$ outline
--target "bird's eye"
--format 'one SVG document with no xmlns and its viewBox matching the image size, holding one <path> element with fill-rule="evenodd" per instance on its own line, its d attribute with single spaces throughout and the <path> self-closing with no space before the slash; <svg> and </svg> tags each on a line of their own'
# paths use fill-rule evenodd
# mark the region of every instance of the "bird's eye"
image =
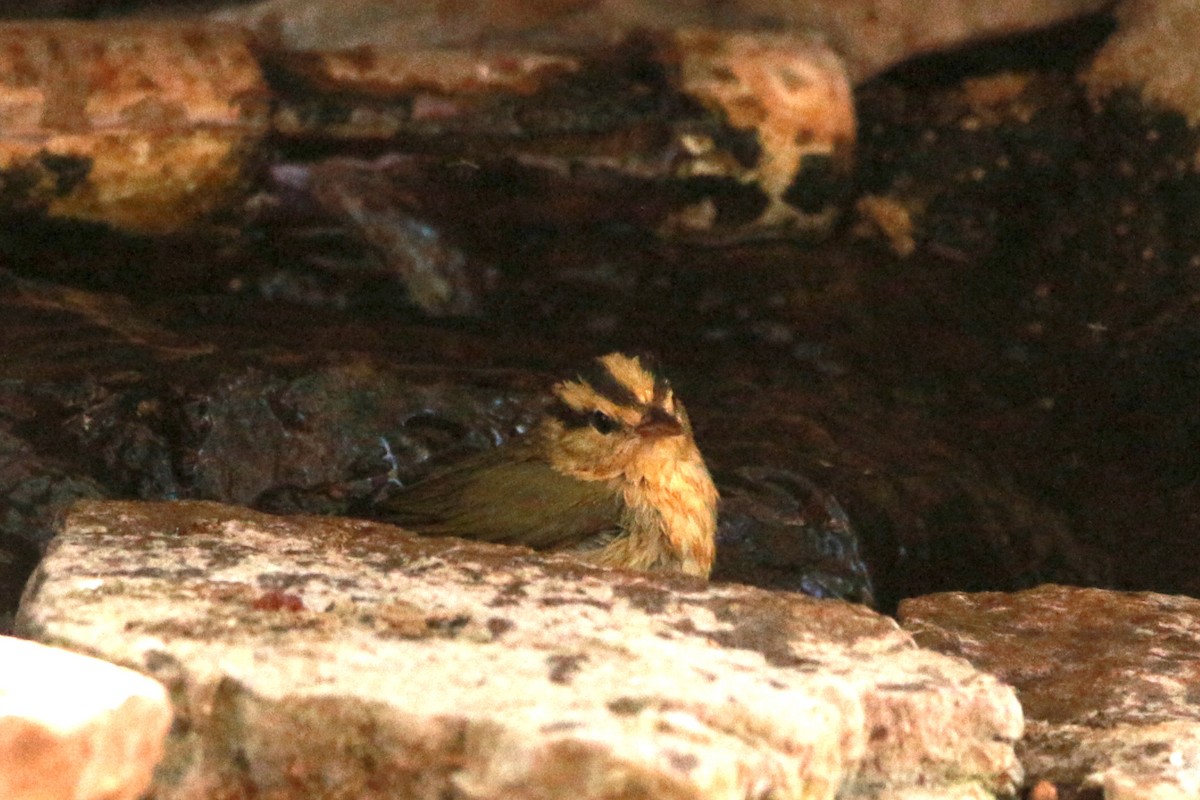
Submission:
<svg viewBox="0 0 1200 800">
<path fill-rule="evenodd" d="M 609 434 L 616 430 L 618 426 L 617 421 L 600 410 L 593 410 L 589 417 L 589 422 L 594 429 L 602 434 Z"/>
</svg>

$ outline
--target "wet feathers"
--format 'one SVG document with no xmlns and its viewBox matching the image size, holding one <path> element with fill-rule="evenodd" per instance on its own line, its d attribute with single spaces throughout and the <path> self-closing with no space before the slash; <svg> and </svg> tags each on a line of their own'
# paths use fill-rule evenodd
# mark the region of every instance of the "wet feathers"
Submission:
<svg viewBox="0 0 1200 800">
<path fill-rule="evenodd" d="M 637 357 L 612 352 L 593 361 L 573 378 L 555 383 L 547 412 L 530 433 L 501 447 L 470 457 L 387 498 L 376 510 L 386 519 L 421 534 L 454 536 L 572 553 L 597 564 L 645 570 L 665 570 L 708 576 L 715 554 L 717 492 L 694 440 L 688 416 L 669 384 Z"/>
</svg>

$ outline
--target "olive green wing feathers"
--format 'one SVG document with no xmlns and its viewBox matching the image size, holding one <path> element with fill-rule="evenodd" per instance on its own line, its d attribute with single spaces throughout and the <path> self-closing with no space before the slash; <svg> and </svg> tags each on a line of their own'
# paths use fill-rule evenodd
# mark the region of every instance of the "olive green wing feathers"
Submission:
<svg viewBox="0 0 1200 800">
<path fill-rule="evenodd" d="M 456 469 L 436 474 L 386 499 L 374 511 L 388 521 L 423 535 L 454 536 L 492 542 L 524 545 L 537 549 L 564 549 L 576 547 L 596 538 L 609 539 L 619 532 L 621 496 L 600 482 L 575 480 L 558 472 L 541 460 L 511 460 L 494 450 L 467 461 Z"/>
</svg>

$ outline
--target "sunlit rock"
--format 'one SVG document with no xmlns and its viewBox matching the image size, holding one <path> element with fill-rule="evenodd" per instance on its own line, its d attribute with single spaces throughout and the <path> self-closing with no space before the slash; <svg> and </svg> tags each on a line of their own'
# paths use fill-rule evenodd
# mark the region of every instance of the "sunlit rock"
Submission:
<svg viewBox="0 0 1200 800">
<path fill-rule="evenodd" d="M 1194 698 L 1200 669 L 1200 599 L 1151 593 L 1126 593 L 1047 585 L 1021 593 L 935 594 L 901 603 L 900 618 L 921 645 L 964 658 L 1015 686 L 1029 721 L 1019 750 L 1030 777 L 1102 794 L 1104 800 L 1158 800 L 1194 798 L 1200 793 L 1200 715 Z"/>
<path fill-rule="evenodd" d="M 1192 127 L 1200 121 L 1200 53 L 1194 45 L 1196 28 L 1200 23 L 1200 6 L 1190 0 L 1135 0 L 1117 5 L 1118 30 L 1107 40 L 1083 75 L 1085 82 L 1096 95 L 1105 96 L 1119 89 L 1131 90 L 1139 94 L 1148 104 L 1175 111 L 1187 118 Z"/>
<path fill-rule="evenodd" d="M 163 749 L 171 719 L 171 710 L 163 687 L 152 679 L 96 659 L 12 637 L 0 637 L 0 798 L 10 800 L 135 800 L 146 790 Z"/>
<path fill-rule="evenodd" d="M 178 719 L 156 790 L 158 800 L 214 796 L 328 797 L 439 797 L 456 792 L 478 797 L 834 798 L 899 797 L 919 786 L 921 797 L 969 797 L 1010 788 L 1021 776 L 1012 751 L 1023 721 L 1011 689 L 963 663 L 920 649 L 890 620 L 859 606 L 688 578 L 598 569 L 563 557 L 451 540 L 415 539 L 390 526 L 356 520 L 269 516 L 209 503 L 90 503 L 77 505 L 31 584 L 17 622 L 22 633 L 92 651 L 150 673 L 169 685 Z"/>
</svg>

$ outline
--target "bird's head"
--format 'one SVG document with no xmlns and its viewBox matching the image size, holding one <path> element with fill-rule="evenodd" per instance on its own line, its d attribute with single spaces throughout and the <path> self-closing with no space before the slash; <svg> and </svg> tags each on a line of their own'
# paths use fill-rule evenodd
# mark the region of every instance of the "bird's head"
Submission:
<svg viewBox="0 0 1200 800">
<path fill-rule="evenodd" d="M 557 383 L 553 389 L 554 398 L 542 427 L 544 447 L 551 465 L 559 471 L 586 480 L 608 480 L 620 477 L 632 478 L 652 473 L 658 464 L 677 459 L 699 458 L 687 413 L 664 378 L 655 374 L 639 357 L 611 353 L 595 359 L 574 378 Z"/>
</svg>

